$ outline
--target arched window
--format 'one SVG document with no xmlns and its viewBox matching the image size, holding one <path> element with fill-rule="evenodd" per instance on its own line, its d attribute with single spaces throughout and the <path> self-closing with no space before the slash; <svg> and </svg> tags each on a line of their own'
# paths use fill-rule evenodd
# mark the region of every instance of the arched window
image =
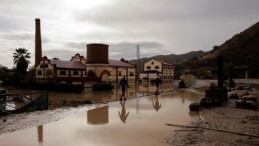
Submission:
<svg viewBox="0 0 259 146">
<path fill-rule="evenodd" d="M 88 75 L 86 76 L 91 78 L 92 77 L 96 77 L 97 76 L 95 72 L 91 70 L 89 70 L 87 74 Z"/>
</svg>

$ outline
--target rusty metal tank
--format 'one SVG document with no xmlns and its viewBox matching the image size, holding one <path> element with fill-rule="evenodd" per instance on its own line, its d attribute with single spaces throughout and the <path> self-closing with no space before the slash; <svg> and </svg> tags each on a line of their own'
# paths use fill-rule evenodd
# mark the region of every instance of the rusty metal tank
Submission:
<svg viewBox="0 0 259 146">
<path fill-rule="evenodd" d="M 107 64 L 109 63 L 108 58 L 108 48 L 109 46 L 105 44 L 87 44 L 87 64 Z"/>
</svg>

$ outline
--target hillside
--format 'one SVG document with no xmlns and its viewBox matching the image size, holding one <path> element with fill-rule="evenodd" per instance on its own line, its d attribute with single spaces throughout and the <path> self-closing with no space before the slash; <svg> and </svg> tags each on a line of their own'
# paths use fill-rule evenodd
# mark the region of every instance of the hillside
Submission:
<svg viewBox="0 0 259 146">
<path fill-rule="evenodd" d="M 200 57 L 205 54 L 204 53 L 203 51 L 192 51 L 190 52 L 185 54 L 177 55 L 173 54 L 167 55 L 161 55 L 153 56 L 149 58 L 141 58 L 138 63 L 138 60 L 137 59 L 131 60 L 128 62 L 132 64 L 138 64 L 139 62 L 140 66 L 139 67 L 141 73 L 143 70 L 143 65 L 144 63 L 152 58 L 156 58 L 155 59 L 164 61 L 176 64 L 179 63 L 181 63 L 185 61 L 189 61 L 191 59 L 195 57 Z"/>
<path fill-rule="evenodd" d="M 212 66 L 217 65 L 217 58 L 219 55 L 223 55 L 224 57 L 225 62 L 232 62 L 235 66 L 239 66 L 243 65 L 247 66 L 252 67 L 256 64 L 259 64 L 259 22 L 257 22 L 257 23 L 240 33 L 236 34 L 230 39 L 226 41 L 226 42 L 219 46 L 214 46 L 213 50 L 210 51 L 200 58 L 199 65 L 208 66 Z"/>
<path fill-rule="evenodd" d="M 231 38 L 222 44 L 218 46 L 214 46 L 212 50 L 207 52 L 199 51 L 193 51 L 185 54 L 179 55 L 172 54 L 170 55 L 161 55 L 155 56 L 148 58 L 144 58 L 140 59 L 139 64 L 140 71 L 143 71 L 143 63 L 147 61 L 151 58 L 153 58 L 173 63 L 179 63 L 186 62 L 184 65 L 184 68 L 191 68 L 196 70 L 200 67 L 213 67 L 217 66 L 217 57 L 220 55 L 224 56 L 224 63 L 231 63 L 235 66 L 244 66 L 248 67 L 250 77 L 259 77 L 259 22 L 258 22 L 242 32 L 236 34 Z M 130 60 L 129 62 L 133 64 L 138 64 L 138 60 Z M 193 61 L 187 62 L 195 57 L 199 57 L 198 61 Z"/>
</svg>

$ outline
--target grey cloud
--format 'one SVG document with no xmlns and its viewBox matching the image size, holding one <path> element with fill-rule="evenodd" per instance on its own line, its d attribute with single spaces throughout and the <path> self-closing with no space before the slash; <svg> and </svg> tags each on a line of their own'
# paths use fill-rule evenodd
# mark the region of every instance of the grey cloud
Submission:
<svg viewBox="0 0 259 146">
<path fill-rule="evenodd" d="M 136 46 L 139 45 L 140 47 L 141 56 L 144 57 L 149 57 L 158 54 L 158 52 L 162 50 L 164 53 L 168 53 L 168 50 L 162 49 L 164 45 L 162 43 L 150 41 L 141 41 L 137 42 L 129 42 L 109 43 L 104 43 L 108 45 L 109 45 L 109 55 L 111 59 L 121 59 L 119 58 L 131 59 L 136 58 Z M 71 58 L 74 54 L 79 53 L 84 56 L 85 56 L 86 52 L 85 46 L 89 43 L 81 42 L 70 42 L 65 44 L 63 51 L 59 49 L 46 51 L 46 54 L 48 54 L 53 57 L 66 58 L 66 59 Z"/>
<path fill-rule="evenodd" d="M 118 49 L 133 49 L 133 48 L 135 49 L 137 45 L 140 45 L 141 47 L 148 48 L 156 48 L 164 46 L 160 43 L 156 42 L 140 41 L 142 42 L 127 42 L 113 43 L 109 44 L 110 48 L 117 50 Z"/>
<path fill-rule="evenodd" d="M 14 34 L 10 33 L 5 33 L 7 34 L 0 34 L 0 36 L 2 39 L 11 40 L 24 40 L 22 41 L 27 40 L 34 40 L 34 34 L 26 33 L 12 33 Z"/>
<path fill-rule="evenodd" d="M 215 45 L 219 45 L 234 35 L 247 28 L 252 24 L 259 20 L 258 0 L 159 0 L 112 0 L 107 3 L 94 6 L 92 10 L 88 9 L 72 7 L 68 4 L 80 4 L 80 2 L 69 1 L 38 0 L 17 0 L 13 1 L 7 0 L 1 0 L 0 11 L 0 48 L 2 52 L 7 48 L 25 47 L 34 50 L 34 20 L 36 16 L 42 19 L 42 38 L 43 52 L 49 57 L 57 57 L 61 59 L 68 60 L 77 52 L 85 56 L 86 52 L 86 44 L 90 42 L 96 43 L 107 42 L 110 46 L 110 58 L 119 59 L 122 57 L 126 59 L 136 58 L 136 45 L 140 45 L 141 51 L 141 57 L 163 54 L 177 54 L 207 48 L 211 49 Z M 88 2 L 82 1 L 82 5 Z M 9 54 L 13 53 L 6 49 Z M 12 64 L 11 58 L 9 63 Z"/>
<path fill-rule="evenodd" d="M 14 41 L 18 41 L 16 40 L 23 41 L 30 41 L 34 42 L 35 38 L 35 34 L 29 33 L 0 33 L 0 38 L 5 40 Z M 42 36 L 42 42 L 47 43 L 51 42 L 50 41 L 50 39 L 48 37 Z"/>
<path fill-rule="evenodd" d="M 43 56 L 47 56 L 50 60 L 51 59 L 55 57 L 59 58 L 59 59 L 67 61 L 71 59 L 71 57 L 78 53 L 83 56 L 85 57 L 85 50 L 76 50 L 66 49 L 62 48 L 64 49 L 59 48 L 61 49 L 49 50 L 43 51 Z"/>
<path fill-rule="evenodd" d="M 20 26 L 16 26 L 18 25 L 16 24 L 12 21 L 8 20 L 11 19 L 3 16 L 0 16 L 0 25 L 1 23 L 0 31 L 2 32 L 6 32 L 20 28 L 18 27 Z"/>
<path fill-rule="evenodd" d="M 158 42 L 148 41 L 141 41 L 139 42 L 128 42 L 112 43 L 108 44 L 109 46 L 110 58 L 117 59 L 123 58 L 127 59 L 131 59 L 136 58 L 137 54 L 136 56 L 137 51 L 136 48 L 138 44 L 140 47 L 140 53 L 141 57 L 149 57 L 155 55 L 159 52 L 164 51 L 164 53 L 168 53 L 168 50 L 163 49 L 163 44 Z"/>
<path fill-rule="evenodd" d="M 185 53 L 194 49 L 197 50 L 202 50 L 207 48 L 211 49 L 213 45 L 219 45 L 236 33 L 241 31 L 249 26 L 249 18 L 257 22 L 259 11 L 258 7 L 259 1 L 257 0 L 250 0 L 246 1 L 242 0 L 161 0 L 163 1 L 153 0 L 123 1 L 118 0 L 113 4 L 104 6 L 97 9 L 93 9 L 91 13 L 82 11 L 76 14 L 76 17 L 79 22 L 90 22 L 111 29 L 117 30 L 120 37 L 121 41 L 152 40 L 163 42 L 172 52 L 170 53 Z"/>
<path fill-rule="evenodd" d="M 81 49 L 86 48 L 86 43 L 84 42 L 69 42 L 65 44 L 65 47 L 75 49 Z"/>
<path fill-rule="evenodd" d="M 251 15 L 257 16 L 259 9 L 258 11 L 259 0 L 251 0 L 247 1 L 239 0 L 181 0 L 165 0 L 161 1 L 153 0 L 139 0 L 137 1 L 118 1 L 113 5 L 108 5 L 96 10 L 96 9 L 91 12 L 93 13 L 85 12 L 80 12 L 81 14 L 77 19 L 85 21 L 91 21 L 100 25 L 107 25 L 119 27 L 124 27 L 120 24 L 126 25 L 130 30 L 130 26 L 139 26 L 134 29 L 140 28 L 143 29 L 146 27 L 152 27 L 149 25 L 163 25 L 164 22 L 177 23 L 177 21 L 198 21 L 201 19 L 212 19 L 227 18 L 232 19 L 236 17 L 252 17 Z"/>
</svg>

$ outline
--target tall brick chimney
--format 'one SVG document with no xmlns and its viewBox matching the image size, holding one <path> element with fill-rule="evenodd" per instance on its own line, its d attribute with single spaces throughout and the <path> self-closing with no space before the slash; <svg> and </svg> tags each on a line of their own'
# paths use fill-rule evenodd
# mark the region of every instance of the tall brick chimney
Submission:
<svg viewBox="0 0 259 146">
<path fill-rule="evenodd" d="M 40 24 L 40 20 L 41 19 L 37 18 L 35 20 L 35 67 L 40 64 L 40 63 L 42 56 L 42 52 L 41 37 L 41 33 Z"/>
</svg>

